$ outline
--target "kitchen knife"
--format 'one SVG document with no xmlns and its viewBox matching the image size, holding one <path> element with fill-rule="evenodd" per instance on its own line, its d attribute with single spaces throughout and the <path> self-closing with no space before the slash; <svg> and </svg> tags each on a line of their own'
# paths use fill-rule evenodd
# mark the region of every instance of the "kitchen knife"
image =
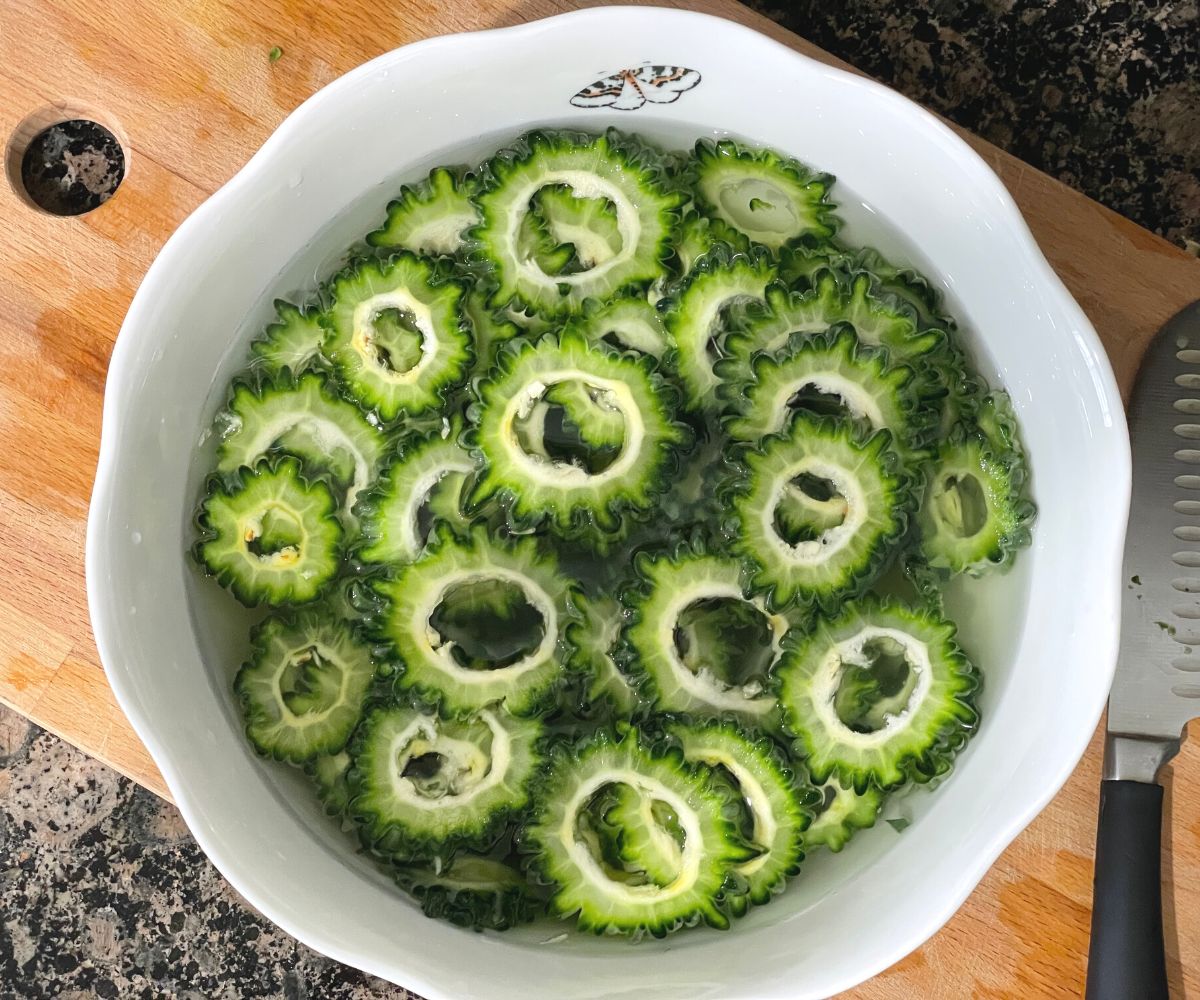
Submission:
<svg viewBox="0 0 1200 1000">
<path fill-rule="evenodd" d="M 1087 974 L 1086 1000 L 1168 1000 L 1163 939 L 1160 862 L 1163 788 L 1159 783 L 1160 768 L 1178 752 L 1187 722 L 1200 715 L 1200 301 L 1177 314 L 1152 341 L 1139 372 L 1129 416 L 1133 461 L 1132 504 L 1124 557 L 1125 596 L 1118 664 L 1109 702 L 1096 851 L 1092 931 Z"/>
</svg>

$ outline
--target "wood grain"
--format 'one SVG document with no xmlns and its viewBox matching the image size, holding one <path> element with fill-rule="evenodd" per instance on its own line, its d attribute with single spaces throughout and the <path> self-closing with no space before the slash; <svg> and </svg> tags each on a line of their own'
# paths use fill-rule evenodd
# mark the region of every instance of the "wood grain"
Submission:
<svg viewBox="0 0 1200 1000">
<path fill-rule="evenodd" d="M 7 139 L 30 114 L 62 102 L 94 107 L 128 139 L 129 173 L 118 195 L 100 210 L 77 219 L 60 219 L 32 210 L 7 187 L 0 188 L 0 700 L 161 794 L 166 791 L 153 763 L 116 706 L 99 664 L 87 617 L 82 556 L 86 510 L 97 455 L 104 374 L 115 336 L 134 290 L 158 249 L 183 218 L 243 164 L 288 112 L 319 87 L 371 56 L 428 35 L 512 24 L 582 5 L 551 0 L 369 4 L 338 0 L 321 3 L 194 4 L 187 0 L 98 4 L 74 0 L 18 0 L 0 6 L 0 132 Z M 924 948 L 848 996 L 861 1000 L 976 997 L 998 1000 L 1079 996 L 1085 969 L 1100 737 L 1054 803 L 1007 850 L 956 916 Z M 1049 260 L 1097 327 L 1126 393 L 1148 338 L 1171 314 L 1200 295 L 1200 262 L 983 141 L 967 135 L 1012 191 Z M 1166 858 L 1171 976 L 1177 995 L 1200 996 L 1200 747 L 1192 744 L 1176 760 Z M 816 48 L 729 0 L 686 5 L 739 20 L 806 54 L 834 63 Z M 278 44 L 284 56 L 273 65 L 266 54 Z"/>
</svg>

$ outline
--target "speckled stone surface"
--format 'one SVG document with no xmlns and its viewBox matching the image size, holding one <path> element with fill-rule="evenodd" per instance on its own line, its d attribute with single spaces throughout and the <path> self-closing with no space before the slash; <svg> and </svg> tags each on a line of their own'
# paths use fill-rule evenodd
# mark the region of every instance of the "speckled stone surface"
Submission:
<svg viewBox="0 0 1200 1000">
<path fill-rule="evenodd" d="M 1195 0 L 993 0 L 845 0 L 836 4 L 814 0 L 750 0 L 750 5 L 855 66 L 1155 232 L 1196 252 L 1200 243 L 1200 4 Z"/>
<path fill-rule="evenodd" d="M 335 964 L 304 948 L 249 909 L 206 861 L 171 806 L 0 707 L 0 1000 L 115 998 L 234 1000 L 273 998 L 324 1000 L 403 1000 L 411 994 Z M 766 3 L 755 4 L 811 40 L 1170 239 L 1200 241 L 1200 14 L 1195 0 L 1132 3 L 1095 0 L 938 0 Z"/>
<path fill-rule="evenodd" d="M 8 710 L 0 706 L 0 1000 L 91 1000 L 96 997 L 145 1000 L 248 1000 L 255 997 L 300 1000 L 406 1000 L 414 995 L 342 966 L 308 950 L 251 910 L 206 860 L 172 806 Z"/>
</svg>

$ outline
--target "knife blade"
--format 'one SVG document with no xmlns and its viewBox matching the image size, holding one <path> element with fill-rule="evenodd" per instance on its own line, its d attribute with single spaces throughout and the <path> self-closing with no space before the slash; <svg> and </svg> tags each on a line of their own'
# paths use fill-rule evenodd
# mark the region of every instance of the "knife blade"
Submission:
<svg viewBox="0 0 1200 1000">
<path fill-rule="evenodd" d="M 1200 715 L 1200 301 L 1182 310 L 1157 334 L 1142 361 L 1129 413 L 1133 466 L 1133 487 L 1124 561 L 1126 586 L 1118 664 L 1109 700 L 1098 828 L 1091 942 L 1088 965 L 1086 1000 L 1168 1000 L 1161 909 L 1161 856 L 1162 786 L 1157 783 L 1162 766 L 1178 752 L 1187 723 Z"/>
</svg>

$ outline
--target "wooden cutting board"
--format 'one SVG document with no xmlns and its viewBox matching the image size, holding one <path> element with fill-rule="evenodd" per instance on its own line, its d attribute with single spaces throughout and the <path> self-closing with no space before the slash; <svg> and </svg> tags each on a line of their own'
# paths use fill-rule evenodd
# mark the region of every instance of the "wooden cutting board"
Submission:
<svg viewBox="0 0 1200 1000">
<path fill-rule="evenodd" d="M 323 84 L 385 50 L 431 35 L 513 24 L 584 5 L 563 0 L 456 0 L 435 4 L 419 0 L 196 4 L 188 0 L 150 0 L 113 4 L 68 0 L 13 0 L 0 5 L 0 135 L 7 139 L 32 115 L 62 106 L 92 112 L 126 139 L 129 172 L 116 198 L 95 212 L 72 220 L 33 211 L 0 181 L 0 700 L 164 796 L 162 778 L 112 698 L 95 650 L 86 608 L 83 565 L 85 519 L 98 448 L 104 377 L 114 338 L 141 277 L 164 241 L 189 212 L 238 170 L 289 111 Z M 1100 752 L 1099 734 L 1075 775 L 1046 811 L 1011 845 L 951 922 L 918 952 L 848 996 L 861 999 L 1078 997 L 1084 980 Z M 1098 329 L 1126 394 L 1148 338 L 1175 311 L 1200 295 L 1200 263 L 1162 240 L 984 142 L 966 135 L 1009 187 L 1051 262 Z M 1190 744 L 1175 762 L 1165 863 L 1169 963 L 1176 994 L 1200 995 L 1200 744 Z M 808 55 L 833 63 L 833 58 L 730 0 L 686 4 L 745 23 Z"/>
</svg>

